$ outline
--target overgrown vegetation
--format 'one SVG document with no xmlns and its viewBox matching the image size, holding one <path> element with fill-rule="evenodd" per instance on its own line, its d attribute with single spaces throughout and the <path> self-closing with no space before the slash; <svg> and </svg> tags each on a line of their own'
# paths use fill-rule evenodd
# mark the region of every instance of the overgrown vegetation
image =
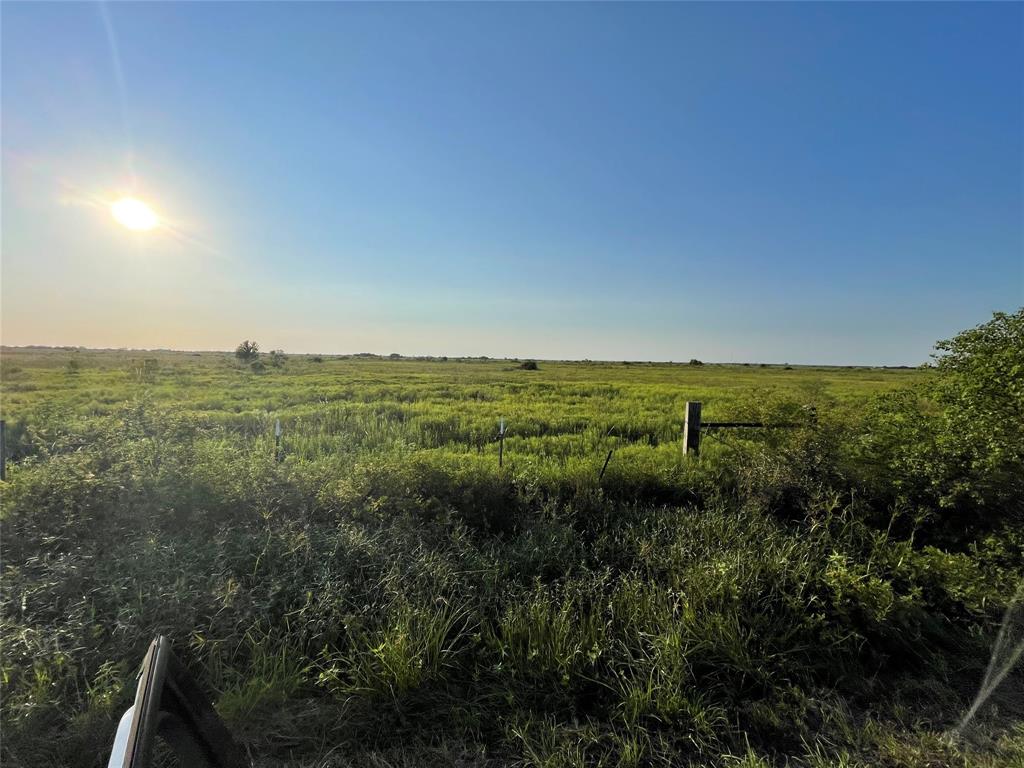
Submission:
<svg viewBox="0 0 1024 768">
<path fill-rule="evenodd" d="M 942 343 L 934 370 L 902 370 L 546 363 L 528 377 L 498 361 L 392 361 L 374 358 L 292 358 L 257 375 L 223 355 L 3 350 L 3 404 L 13 462 L 3 492 L 3 764 L 103 766 L 118 714 L 130 703 L 136 667 L 154 633 L 167 633 L 259 765 L 414 765 L 1003 766 L 1024 760 L 1021 677 L 1007 681 L 962 739 L 946 736 L 977 690 L 1000 616 L 1024 574 L 1024 527 L 1021 515 L 1024 336 L 1020 311 Z M 685 400 L 703 400 L 706 419 L 809 423 L 797 430 L 713 433 L 698 460 L 681 456 L 679 424 Z M 497 467 L 498 418 L 508 419 L 504 468 Z M 283 461 L 275 462 L 273 423 L 284 424 Z M 816 427 L 803 417 L 809 404 L 818 410 Z"/>
</svg>

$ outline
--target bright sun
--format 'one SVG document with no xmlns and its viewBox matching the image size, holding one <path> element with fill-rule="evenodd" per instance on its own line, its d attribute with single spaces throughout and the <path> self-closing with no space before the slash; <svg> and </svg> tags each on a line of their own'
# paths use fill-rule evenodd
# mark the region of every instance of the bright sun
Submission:
<svg viewBox="0 0 1024 768">
<path fill-rule="evenodd" d="M 145 203 L 137 199 L 125 197 L 118 200 L 111 205 L 111 212 L 114 219 L 127 228 L 132 230 L 141 231 L 151 230 L 159 224 L 159 219 L 153 210 Z"/>
</svg>

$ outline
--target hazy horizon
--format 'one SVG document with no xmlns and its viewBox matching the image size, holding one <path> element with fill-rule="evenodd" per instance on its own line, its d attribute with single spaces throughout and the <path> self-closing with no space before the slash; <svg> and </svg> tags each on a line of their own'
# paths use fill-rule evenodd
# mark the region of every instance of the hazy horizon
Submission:
<svg viewBox="0 0 1024 768">
<path fill-rule="evenodd" d="M 2 4 L 2 342 L 12 346 L 230 350 L 245 337 L 292 353 L 481 356 L 500 358 L 752 362 L 830 365 L 914 365 L 927 361 L 935 342 L 1024 304 L 1024 7 L 1020 4 L 652 5 Z M 126 195 L 150 204 L 162 222 L 150 231 L 130 231 L 112 219 L 110 204 Z"/>
<path fill-rule="evenodd" d="M 519 361 L 532 360 L 537 362 L 614 364 L 619 363 L 669 365 L 687 365 L 695 359 L 702 365 L 754 365 L 843 368 L 910 368 L 919 367 L 930 361 L 931 357 L 916 363 L 892 364 L 872 363 L 867 361 L 844 363 L 796 362 L 788 360 L 723 360 L 692 358 L 656 359 L 621 358 L 579 358 L 474 354 L 462 354 L 445 352 L 414 354 L 396 351 L 384 352 L 368 350 L 348 351 L 304 350 L 287 350 L 275 348 L 264 348 L 261 344 L 259 354 L 267 354 L 273 351 L 282 351 L 285 355 L 345 358 L 369 356 L 387 358 L 396 354 L 402 359 Z M 2 343 L 0 349 L 65 351 L 70 350 L 103 353 L 153 353 L 234 355 L 234 349 L 155 347 L 103 347 L 68 344 L 12 344 Z"/>
</svg>

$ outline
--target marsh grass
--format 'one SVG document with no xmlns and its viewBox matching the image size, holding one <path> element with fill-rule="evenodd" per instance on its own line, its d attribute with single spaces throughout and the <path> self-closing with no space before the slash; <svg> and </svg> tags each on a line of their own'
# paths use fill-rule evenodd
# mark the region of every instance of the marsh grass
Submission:
<svg viewBox="0 0 1024 768">
<path fill-rule="evenodd" d="M 852 450 L 864 402 L 931 375 L 905 371 L 542 363 L 535 372 L 511 369 L 506 362 L 292 358 L 258 375 L 224 355 L 176 355 L 4 350 L 4 404 L 13 459 L 3 494 L 3 761 L 11 765 L 102 765 L 118 714 L 131 701 L 135 668 L 153 634 L 166 633 L 260 765 L 642 766 L 1004 765 L 1023 756 L 1018 688 L 1005 686 L 982 716 L 984 744 L 951 744 L 938 738 L 970 704 L 999 615 L 1022 574 L 1023 535 L 1011 528 L 987 528 L 957 550 L 927 540 L 902 511 L 875 499 Z M 678 446 L 683 402 L 703 399 L 709 418 L 794 420 L 809 403 L 819 409 L 819 427 L 709 439 L 700 460 L 685 460 Z M 497 419 L 509 422 L 504 468 L 497 467 Z M 283 461 L 274 461 L 274 420 L 284 425 Z"/>
</svg>

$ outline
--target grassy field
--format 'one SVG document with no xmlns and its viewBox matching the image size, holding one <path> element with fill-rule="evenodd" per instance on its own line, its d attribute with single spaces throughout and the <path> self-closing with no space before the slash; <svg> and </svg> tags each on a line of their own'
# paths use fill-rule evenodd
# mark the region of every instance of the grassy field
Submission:
<svg viewBox="0 0 1024 768">
<path fill-rule="evenodd" d="M 2 404 L 11 461 L 3 495 L 3 760 L 8 765 L 103 765 L 118 713 L 130 702 L 135 668 L 154 633 L 167 633 L 258 765 L 418 765 L 999 766 L 1024 761 L 1024 731 L 1016 685 L 1003 686 L 966 742 L 946 736 L 977 690 L 999 619 L 1024 571 L 1024 537 L 1016 528 L 987 525 L 952 539 L 878 480 L 870 440 L 879 405 L 933 379 L 932 370 L 540 361 L 534 372 L 513 361 L 291 356 L 247 366 L 225 353 L 4 349 Z M 682 414 L 686 400 L 702 400 L 705 419 L 804 423 L 796 429 L 712 433 L 698 458 L 681 455 Z M 274 421 L 284 427 L 280 456 L 275 459 Z M 509 426 L 498 468 L 499 419 Z"/>
<path fill-rule="evenodd" d="M 404 447 L 458 453 L 495 454 L 499 418 L 508 421 L 507 451 L 512 460 L 603 458 L 602 447 L 632 446 L 641 452 L 680 441 L 685 401 L 703 400 L 705 420 L 740 420 L 793 412 L 794 403 L 845 413 L 862 406 L 871 395 L 899 388 L 928 374 L 912 369 L 827 368 L 771 366 L 542 362 L 536 371 L 522 370 L 518 361 L 494 360 L 429 361 L 404 359 L 290 357 L 285 365 L 255 374 L 223 353 L 145 353 L 48 350 L 4 350 L 4 408 L 9 422 L 41 423 L 53 410 L 82 420 L 118 414 L 129 400 L 172 410 L 205 426 L 225 429 L 228 436 L 253 441 L 270 438 L 275 418 L 283 421 L 287 454 L 301 459 L 316 459 L 358 449 Z M 674 462 L 679 445 L 662 452 Z"/>
</svg>

